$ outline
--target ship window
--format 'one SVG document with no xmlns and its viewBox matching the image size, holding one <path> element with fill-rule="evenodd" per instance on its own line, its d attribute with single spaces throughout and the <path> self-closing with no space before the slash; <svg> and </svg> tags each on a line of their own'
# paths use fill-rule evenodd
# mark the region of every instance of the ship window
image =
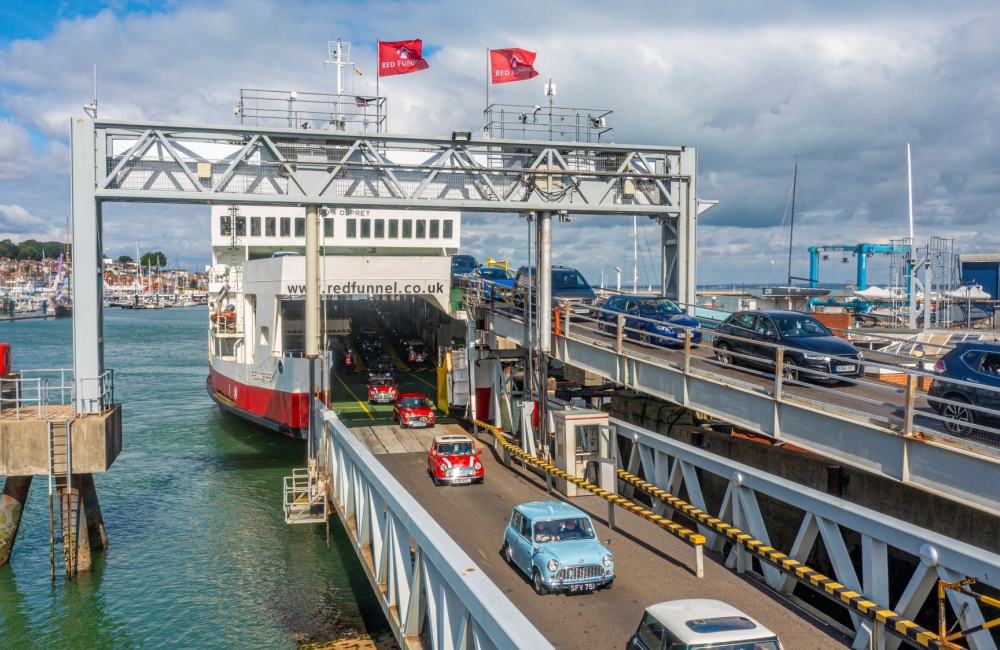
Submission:
<svg viewBox="0 0 1000 650">
<path fill-rule="evenodd" d="M 267 346 L 268 344 L 269 328 L 266 326 L 260 326 L 260 346 Z"/>
<path fill-rule="evenodd" d="M 296 237 L 305 237 L 305 218 L 295 218 L 294 222 L 295 234 Z"/>
<path fill-rule="evenodd" d="M 375 238 L 385 238 L 385 219 L 375 219 L 374 222 L 374 234 Z"/>
<path fill-rule="evenodd" d="M 371 238 L 371 219 L 360 219 L 361 228 L 361 232 L 360 236 L 363 238 Z"/>
<path fill-rule="evenodd" d="M 439 220 L 433 219 L 435 220 L 430 220 L 430 238 L 439 238 L 439 224 L 440 224 Z"/>
<path fill-rule="evenodd" d="M 412 238 L 412 220 L 408 219 L 403 220 L 403 231 L 402 238 Z"/>
<path fill-rule="evenodd" d="M 399 234 L 399 219 L 389 219 L 388 224 L 389 238 L 398 238 Z"/>
<path fill-rule="evenodd" d="M 246 218 L 242 216 L 237 216 L 234 218 L 235 222 L 235 228 L 237 236 L 246 236 Z"/>
<path fill-rule="evenodd" d="M 265 237 L 272 237 L 276 236 L 276 217 L 265 217 Z"/>
<path fill-rule="evenodd" d="M 416 219 L 416 238 L 426 238 L 426 220 L 422 219 Z"/>
<path fill-rule="evenodd" d="M 291 232 L 291 222 L 290 218 L 284 217 L 286 218 L 280 218 L 279 222 L 280 224 L 280 237 L 286 237 L 290 236 Z"/>
<path fill-rule="evenodd" d="M 231 223 L 230 216 L 227 215 L 220 217 L 220 234 L 224 236 L 229 236 L 232 234 L 231 229 Z"/>
<path fill-rule="evenodd" d="M 443 228 L 442 237 L 448 239 L 453 238 L 453 220 L 447 219 L 443 221 Z"/>
<path fill-rule="evenodd" d="M 334 237 L 334 218 L 324 218 L 324 236 L 330 238 Z"/>
<path fill-rule="evenodd" d="M 346 219 L 346 237 L 351 238 L 357 237 L 357 220 L 352 218 Z"/>
<path fill-rule="evenodd" d="M 261 217 L 251 217 L 250 220 L 251 232 L 251 236 L 255 237 L 259 237 L 261 234 Z"/>
</svg>

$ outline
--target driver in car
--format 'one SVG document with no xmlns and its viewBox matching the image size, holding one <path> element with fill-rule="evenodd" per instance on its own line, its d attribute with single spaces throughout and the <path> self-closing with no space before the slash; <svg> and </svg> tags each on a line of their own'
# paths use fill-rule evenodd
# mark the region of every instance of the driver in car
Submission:
<svg viewBox="0 0 1000 650">
<path fill-rule="evenodd" d="M 582 532 L 577 524 L 577 519 L 568 519 L 561 523 L 560 530 L 557 539 L 564 540 L 578 539 L 582 538 Z"/>
</svg>

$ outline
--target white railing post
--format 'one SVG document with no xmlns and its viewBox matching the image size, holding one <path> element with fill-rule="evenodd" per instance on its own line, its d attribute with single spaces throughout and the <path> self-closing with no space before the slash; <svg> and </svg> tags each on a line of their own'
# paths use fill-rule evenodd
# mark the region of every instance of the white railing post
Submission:
<svg viewBox="0 0 1000 650">
<path fill-rule="evenodd" d="M 617 316 L 616 327 L 616 352 L 619 356 L 623 354 L 624 325 L 625 320 L 624 315 L 620 314 Z"/>
<path fill-rule="evenodd" d="M 913 432 L 914 407 L 916 392 L 916 383 L 917 377 L 911 373 L 907 373 L 904 413 L 904 421 L 903 432 L 904 436 L 911 436 Z"/>
<path fill-rule="evenodd" d="M 784 354 L 784 347 L 777 346 L 776 351 L 774 397 L 776 401 L 780 401 L 782 396 L 783 384 Z"/>
</svg>

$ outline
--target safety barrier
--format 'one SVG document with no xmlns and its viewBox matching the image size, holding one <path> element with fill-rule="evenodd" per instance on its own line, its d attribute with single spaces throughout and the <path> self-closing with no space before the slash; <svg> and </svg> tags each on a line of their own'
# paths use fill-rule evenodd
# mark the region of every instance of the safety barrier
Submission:
<svg viewBox="0 0 1000 650">
<path fill-rule="evenodd" d="M 843 603 L 851 610 L 883 624 L 906 640 L 914 641 L 922 647 L 935 648 L 946 648 L 937 635 L 900 616 L 893 611 L 881 607 L 854 591 L 803 564 L 748 534 L 720 520 L 653 485 L 619 468 L 616 473 L 623 482 L 634 486 L 651 497 L 659 500 L 730 540 L 758 558 Z"/>
<path fill-rule="evenodd" d="M 579 487 L 588 491 L 609 502 L 609 524 L 614 526 L 613 507 L 619 507 L 649 521 L 688 544 L 693 546 L 695 551 L 695 574 L 699 579 L 704 577 L 703 553 L 706 540 L 705 536 L 655 513 L 641 505 L 568 473 L 518 448 L 505 439 L 501 431 L 488 423 L 473 419 L 474 424 L 490 433 L 503 449 L 505 454 L 505 463 L 509 468 L 509 456 L 516 456 L 527 463 L 544 471 L 548 477 L 556 477 L 570 482 Z"/>
<path fill-rule="evenodd" d="M 332 504 L 343 524 L 393 632 L 404 649 L 423 647 L 422 639 L 429 639 L 429 647 L 442 650 L 489 649 L 545 650 L 553 647 L 474 562 L 407 491 L 339 420 L 333 411 L 322 409 L 323 435 L 319 462 L 327 478 L 328 502 Z"/>
</svg>

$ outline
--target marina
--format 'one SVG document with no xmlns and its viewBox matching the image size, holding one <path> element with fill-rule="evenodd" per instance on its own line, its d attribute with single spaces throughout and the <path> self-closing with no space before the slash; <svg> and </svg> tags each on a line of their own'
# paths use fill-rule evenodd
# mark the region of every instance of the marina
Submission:
<svg viewBox="0 0 1000 650">
<path fill-rule="evenodd" d="M 294 648 L 307 650 L 529 650 L 600 648 L 635 650 L 997 650 L 1000 634 L 1000 255 L 925 216 L 948 210 L 915 189 L 911 153 L 869 175 L 883 202 L 888 182 L 906 188 L 906 231 L 889 215 L 875 217 L 861 199 L 816 229 L 828 199 L 811 188 L 819 154 L 767 162 L 769 181 L 741 187 L 708 129 L 655 134 L 635 109 L 636 90 L 585 89 L 586 104 L 535 67 L 538 51 L 485 47 L 486 105 L 471 127 L 464 112 L 423 115 L 404 85 L 437 74 L 451 51 L 428 40 L 327 40 L 323 93 L 314 69 L 267 90 L 267 67 L 239 89 L 223 84 L 226 123 L 179 102 L 122 113 L 98 103 L 96 63 L 92 102 L 65 117 L 69 201 L 65 243 L 53 242 L 55 228 L 0 200 L 0 225 L 31 235 L 0 243 L 0 647 Z M 194 266 L 137 241 L 167 234 Z M 777 168 L 793 172 L 783 215 L 776 207 L 787 183 Z M 0 191 L 15 174 L 0 156 Z M 761 218 L 769 234 L 741 238 Z M 0 155 L 8 121 L 0 111 Z"/>
</svg>

